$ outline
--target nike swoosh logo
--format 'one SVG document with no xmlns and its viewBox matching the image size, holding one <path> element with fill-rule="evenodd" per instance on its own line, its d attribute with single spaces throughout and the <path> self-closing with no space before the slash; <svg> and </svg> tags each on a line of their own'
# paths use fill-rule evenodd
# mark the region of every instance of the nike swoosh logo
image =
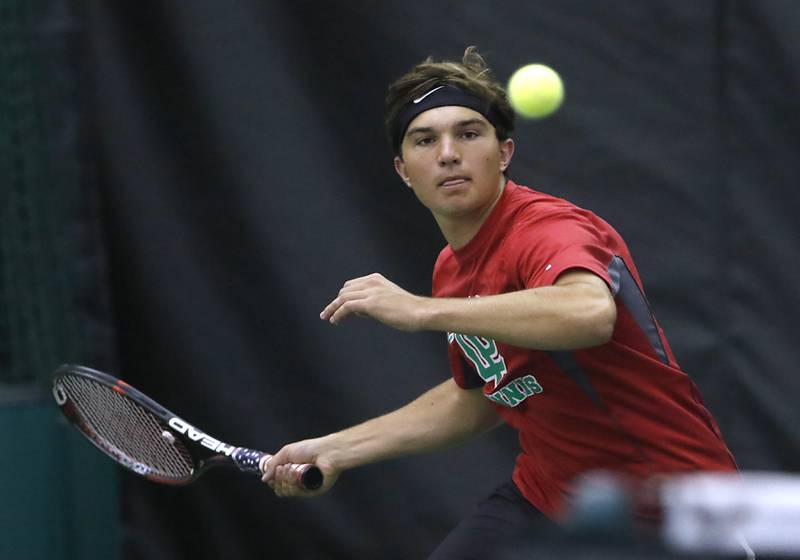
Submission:
<svg viewBox="0 0 800 560">
<path fill-rule="evenodd" d="M 442 85 L 441 85 L 431 90 L 418 98 L 413 100 L 413 103 L 416 104 L 420 103 L 422 101 L 428 96 L 442 88 L 446 86 Z"/>
</svg>

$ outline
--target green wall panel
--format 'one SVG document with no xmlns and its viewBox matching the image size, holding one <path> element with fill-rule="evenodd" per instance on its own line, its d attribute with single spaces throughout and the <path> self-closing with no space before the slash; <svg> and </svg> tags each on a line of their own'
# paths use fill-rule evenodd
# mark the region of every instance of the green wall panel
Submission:
<svg viewBox="0 0 800 560">
<path fill-rule="evenodd" d="M 46 400 L 29 403 L 0 405 L 0 440 L 6 444 L 0 456 L 0 558 L 11 560 L 114 560 L 119 558 L 119 515 L 116 465 L 98 451 L 64 420 L 53 402 Z"/>
</svg>

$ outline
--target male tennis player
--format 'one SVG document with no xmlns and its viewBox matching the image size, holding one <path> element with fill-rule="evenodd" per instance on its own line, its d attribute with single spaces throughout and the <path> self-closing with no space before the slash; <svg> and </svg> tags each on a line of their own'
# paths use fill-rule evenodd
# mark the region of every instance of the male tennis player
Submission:
<svg viewBox="0 0 800 560">
<path fill-rule="evenodd" d="M 367 316 L 400 330 L 430 330 L 446 332 L 452 377 L 402 408 L 335 434 L 286 445 L 266 465 L 264 478 L 279 496 L 314 495 L 297 487 L 288 464 L 314 462 L 327 478 L 319 494 L 328 490 L 344 470 L 392 457 L 443 448 L 506 422 L 518 431 L 521 450 L 510 482 L 502 485 L 455 528 L 430 558 L 484 558 L 505 539 L 541 516 L 556 520 L 563 514 L 575 477 L 592 469 L 608 469 L 644 479 L 654 474 L 701 470 L 732 471 L 737 467 L 695 385 L 678 365 L 644 295 L 642 283 L 625 242 L 612 227 L 592 213 L 564 201 L 517 184 L 504 176 L 516 148 L 511 133 L 515 118 L 502 87 L 491 78 L 483 58 L 471 47 L 461 63 L 426 60 L 389 86 L 385 123 L 395 152 L 394 165 L 398 175 L 431 212 L 447 242 L 435 265 L 431 298 L 412 295 L 379 274 L 349 280 L 320 316 L 336 325 L 352 314 Z"/>
</svg>

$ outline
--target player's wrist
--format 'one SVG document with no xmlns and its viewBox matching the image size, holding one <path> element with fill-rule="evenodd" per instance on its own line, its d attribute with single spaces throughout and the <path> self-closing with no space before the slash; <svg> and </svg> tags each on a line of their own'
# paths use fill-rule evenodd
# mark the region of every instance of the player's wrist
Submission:
<svg viewBox="0 0 800 560">
<path fill-rule="evenodd" d="M 417 309 L 417 322 L 418 330 L 433 330 L 431 331 L 441 330 L 439 327 L 439 318 L 441 315 L 441 299 L 430 297 L 421 297 Z"/>
<path fill-rule="evenodd" d="M 319 445 L 318 456 L 327 467 L 337 472 L 347 470 L 356 466 L 353 461 L 352 454 L 352 446 L 348 445 L 342 433 L 333 433 L 321 438 Z"/>
<path fill-rule="evenodd" d="M 445 332 L 456 331 L 457 327 L 456 322 L 463 312 L 462 306 L 468 299 L 454 298 L 442 298 L 433 297 L 425 299 L 424 304 L 420 306 L 420 316 L 421 330 L 425 330 Z"/>
</svg>

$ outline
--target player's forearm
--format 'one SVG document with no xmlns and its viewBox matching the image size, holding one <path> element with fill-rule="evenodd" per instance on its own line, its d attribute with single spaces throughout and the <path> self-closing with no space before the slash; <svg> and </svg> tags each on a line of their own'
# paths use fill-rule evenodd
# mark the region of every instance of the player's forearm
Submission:
<svg viewBox="0 0 800 560">
<path fill-rule="evenodd" d="M 457 387 L 451 379 L 427 392 L 409 404 L 390 413 L 337 433 L 326 436 L 324 446 L 328 460 L 338 469 L 344 470 L 395 457 L 437 450 L 456 444 L 496 426 L 500 421 L 499 417 L 485 398 L 472 391 L 465 391 Z"/>
<path fill-rule="evenodd" d="M 421 324 L 424 329 L 451 332 L 481 336 L 520 347 L 542 350 L 567 350 L 595 346 L 606 343 L 611 336 L 616 318 L 616 309 L 610 295 L 592 285 L 557 285 L 486 297 L 464 298 L 429 298 L 421 308 Z"/>
</svg>

